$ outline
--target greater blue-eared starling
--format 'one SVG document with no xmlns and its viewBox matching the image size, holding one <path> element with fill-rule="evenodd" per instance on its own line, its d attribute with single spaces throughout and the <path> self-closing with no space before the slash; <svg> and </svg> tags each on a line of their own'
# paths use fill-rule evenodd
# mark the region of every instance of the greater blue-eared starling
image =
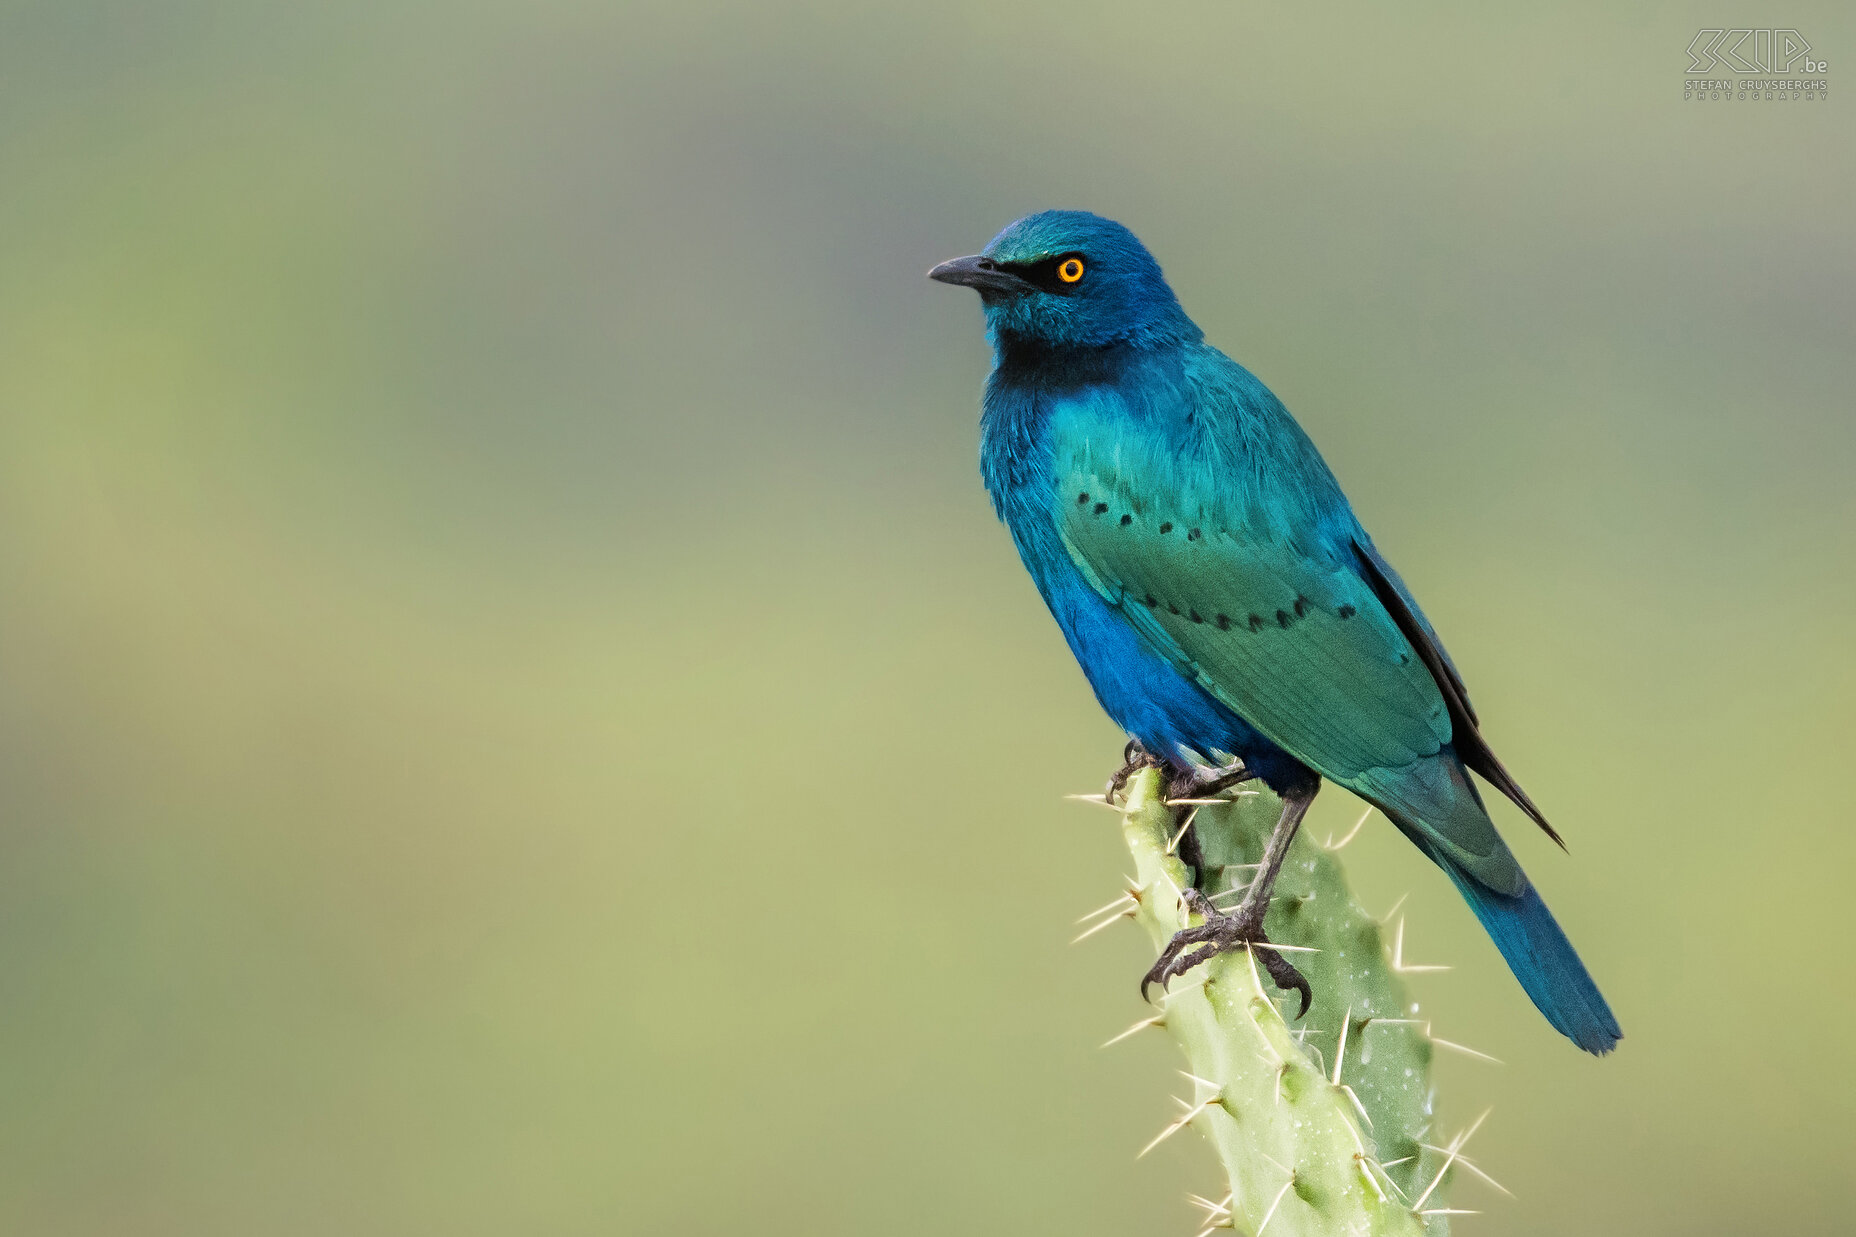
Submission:
<svg viewBox="0 0 1856 1237">
<path fill-rule="evenodd" d="M 1284 804 L 1254 883 L 1229 915 L 1194 897 L 1205 924 L 1180 932 L 1143 980 L 1143 992 L 1222 950 L 1264 942 L 1263 919 L 1282 860 L 1324 777 L 1374 805 L 1454 882 L 1546 1020 L 1584 1050 L 1604 1054 L 1621 1038 L 1620 1026 L 1571 945 L 1492 823 L 1471 773 L 1479 775 L 1559 841 L 1541 812 L 1490 749 L 1459 673 L 1409 589 L 1363 529 L 1327 465 L 1296 421 L 1262 382 L 1202 339 L 1145 247 L 1122 225 L 1083 211 L 1043 211 L 1010 224 L 978 255 L 936 265 L 930 278 L 978 290 L 994 357 L 981 414 L 981 472 L 994 506 L 1104 710 L 1130 736 L 1129 765 L 1161 764 L 1175 793 L 1204 793 L 1256 777 Z M 1307 983 L 1275 949 L 1257 950 L 1278 985 L 1309 993 Z"/>
</svg>

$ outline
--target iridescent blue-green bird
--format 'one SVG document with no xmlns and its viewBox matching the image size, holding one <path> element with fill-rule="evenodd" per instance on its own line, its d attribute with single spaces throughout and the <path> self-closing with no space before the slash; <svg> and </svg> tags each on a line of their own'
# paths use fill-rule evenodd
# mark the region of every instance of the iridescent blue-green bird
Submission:
<svg viewBox="0 0 1856 1237">
<path fill-rule="evenodd" d="M 1013 222 L 978 255 L 939 264 L 929 277 L 978 290 L 996 360 L 983 399 L 981 462 L 984 483 L 1024 562 L 1106 712 L 1130 735 L 1129 765 L 1162 764 L 1175 790 L 1200 793 L 1257 777 L 1281 797 L 1283 808 L 1253 885 L 1229 915 L 1190 894 L 1205 923 L 1178 933 L 1141 984 L 1162 983 L 1215 953 L 1266 940 L 1262 922 L 1282 859 L 1324 777 L 1372 803 L 1452 879 L 1546 1020 L 1585 1051 L 1604 1054 L 1622 1037 L 1617 1021 L 1571 945 L 1497 831 L 1469 773 L 1479 774 L 1556 839 L 1558 835 L 1488 746 L 1460 675 L 1409 590 L 1368 537 L 1322 457 L 1282 404 L 1248 371 L 1202 340 L 1147 250 L 1124 226 L 1086 212 L 1048 211 Z M 1256 950 L 1279 986 L 1310 995 L 1306 980 L 1274 949 Z"/>
</svg>

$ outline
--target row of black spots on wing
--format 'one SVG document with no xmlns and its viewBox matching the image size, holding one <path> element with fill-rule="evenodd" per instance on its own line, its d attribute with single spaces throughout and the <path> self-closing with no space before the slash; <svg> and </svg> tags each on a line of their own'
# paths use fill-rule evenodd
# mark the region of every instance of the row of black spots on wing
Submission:
<svg viewBox="0 0 1856 1237">
<path fill-rule="evenodd" d="M 1290 610 L 1278 609 L 1273 616 L 1279 628 L 1286 630 L 1295 620 L 1305 618 L 1313 605 L 1305 595 L 1297 594 Z M 1190 607 L 1183 615 L 1175 602 L 1165 602 L 1168 612 L 1176 616 L 1185 617 L 1195 624 L 1204 624 L 1208 619 Z M 1252 612 L 1246 616 L 1244 623 L 1252 633 L 1260 631 L 1268 620 Z M 1234 621 L 1225 613 L 1216 613 L 1211 620 L 1222 631 L 1230 631 Z M 1354 606 L 1344 604 L 1337 609 L 1337 615 L 1343 620 L 1353 618 L 1357 612 Z M 1157 610 L 1162 603 L 1151 594 L 1144 594 L 1142 601 L 1151 610 Z M 1107 502 L 1097 500 L 1091 512 L 1099 516 L 1107 513 L 1111 507 Z M 1187 532 L 1187 541 L 1197 541 L 1203 538 L 1203 530 L 1195 527 Z M 1079 491 L 1076 501 L 1079 506 L 1088 506 L 1091 497 L 1088 491 Z M 1159 524 L 1158 530 L 1161 535 L 1169 535 L 1175 526 L 1170 520 Z M 1131 526 L 1134 514 L 1123 512 L 1118 521 L 1122 527 Z"/>
<path fill-rule="evenodd" d="M 1290 607 L 1276 610 L 1273 615 L 1267 617 L 1254 613 L 1248 613 L 1242 621 L 1252 633 L 1260 631 L 1273 619 L 1278 628 L 1286 630 L 1297 620 L 1306 618 L 1315 606 L 1305 595 L 1297 594 Z M 1357 609 L 1349 604 L 1344 604 L 1336 609 L 1337 616 L 1344 621 L 1356 617 Z M 1234 620 L 1222 613 L 1216 616 L 1216 622 L 1220 630 L 1230 630 Z"/>
<path fill-rule="evenodd" d="M 1176 602 L 1162 602 L 1149 592 L 1142 597 L 1143 603 L 1151 610 L 1157 610 L 1163 605 L 1170 614 L 1186 618 L 1197 625 L 1211 622 L 1221 631 L 1229 632 L 1234 625 L 1246 626 L 1252 633 L 1262 630 L 1270 620 L 1256 613 L 1247 614 L 1242 620 L 1234 620 L 1227 613 L 1219 612 L 1208 618 L 1189 606 L 1183 614 Z M 1286 630 L 1297 620 L 1305 618 L 1315 606 L 1303 595 L 1298 594 L 1289 609 L 1277 609 L 1272 617 L 1279 628 Z M 1357 614 L 1356 608 L 1349 604 L 1344 604 L 1335 611 L 1342 620 L 1350 619 Z"/>
</svg>

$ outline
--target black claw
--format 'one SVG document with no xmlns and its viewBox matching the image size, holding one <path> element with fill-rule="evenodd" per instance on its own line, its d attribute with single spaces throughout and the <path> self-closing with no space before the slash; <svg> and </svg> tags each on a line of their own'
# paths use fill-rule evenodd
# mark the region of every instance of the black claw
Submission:
<svg viewBox="0 0 1856 1237">
<path fill-rule="evenodd" d="M 1298 991 L 1301 998 L 1301 1007 L 1296 1017 L 1298 1021 L 1307 1015 L 1313 999 L 1312 985 L 1281 953 L 1273 949 L 1265 947 L 1255 951 L 1261 958 L 1266 970 L 1277 987 L 1284 991 Z"/>
<path fill-rule="evenodd" d="M 1127 783 L 1135 774 L 1146 768 L 1158 766 L 1163 763 L 1145 750 L 1138 740 L 1130 740 L 1124 748 L 1124 765 L 1110 778 L 1105 791 L 1105 799 L 1111 802 L 1124 791 Z"/>
<path fill-rule="evenodd" d="M 1183 966 L 1179 965 L 1185 950 L 1189 947 L 1214 940 L 1212 926 L 1208 923 L 1195 928 L 1183 929 L 1176 933 L 1142 979 L 1140 988 L 1143 1000 L 1147 999 L 1148 988 L 1157 982 L 1165 989 L 1168 980 L 1205 958 L 1194 954 L 1194 961 Z M 1197 894 L 1197 890 L 1189 890 L 1187 894 L 1188 905 L 1192 904 L 1192 896 Z"/>
<path fill-rule="evenodd" d="M 1184 973 L 1200 963 L 1211 959 L 1223 951 L 1215 939 L 1202 936 L 1188 937 L 1188 933 L 1203 933 L 1203 928 L 1185 930 L 1177 934 L 1160 957 L 1143 978 L 1141 984 L 1142 999 L 1146 1001 L 1149 987 L 1157 983 L 1165 991 L 1170 980 Z M 1206 948 L 1187 952 L 1188 948 L 1204 944 Z"/>
</svg>

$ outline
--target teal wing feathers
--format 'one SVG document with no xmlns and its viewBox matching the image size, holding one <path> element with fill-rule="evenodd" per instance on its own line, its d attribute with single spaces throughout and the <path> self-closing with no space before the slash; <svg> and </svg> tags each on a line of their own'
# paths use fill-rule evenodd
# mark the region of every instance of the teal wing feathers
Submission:
<svg viewBox="0 0 1856 1237">
<path fill-rule="evenodd" d="M 1271 521 L 1225 505 L 1180 503 L 1178 479 L 1156 465 L 1115 453 L 1113 460 L 1093 459 L 1083 450 L 1058 454 L 1055 517 L 1064 546 L 1090 585 L 1121 612 L 1151 647 L 1274 742 L 1318 772 L 1401 815 L 1490 887 L 1507 891 L 1524 878 L 1455 760 L 1439 757 L 1453 736 L 1453 710 L 1431 669 L 1367 580 L 1342 559 L 1318 553 L 1269 527 Z"/>
</svg>

